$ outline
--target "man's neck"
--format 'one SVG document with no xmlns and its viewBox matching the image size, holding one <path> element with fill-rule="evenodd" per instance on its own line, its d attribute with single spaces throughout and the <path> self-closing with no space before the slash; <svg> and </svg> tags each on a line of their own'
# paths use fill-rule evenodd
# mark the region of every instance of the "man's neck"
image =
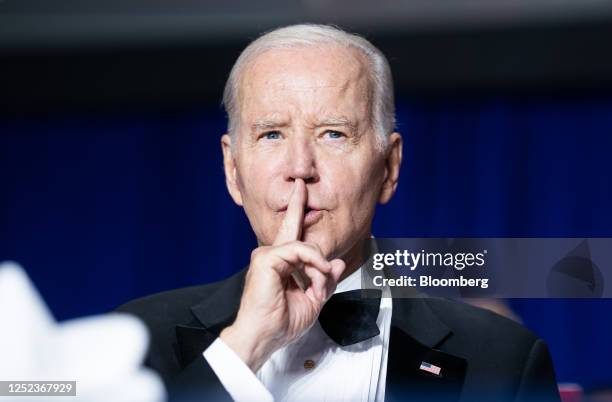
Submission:
<svg viewBox="0 0 612 402">
<path fill-rule="evenodd" d="M 371 236 L 369 233 L 367 237 L 356 242 L 356 243 L 342 258 L 346 264 L 346 268 L 340 278 L 340 282 L 349 276 L 357 270 L 366 262 L 370 254 Z"/>
</svg>

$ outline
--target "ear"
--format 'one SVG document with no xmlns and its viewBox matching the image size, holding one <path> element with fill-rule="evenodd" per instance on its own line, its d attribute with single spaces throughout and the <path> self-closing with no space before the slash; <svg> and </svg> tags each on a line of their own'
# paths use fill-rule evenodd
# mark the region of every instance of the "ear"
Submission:
<svg viewBox="0 0 612 402">
<path fill-rule="evenodd" d="M 391 199 L 397 188 L 402 158 L 402 147 L 403 143 L 401 135 L 395 131 L 389 136 L 385 159 L 385 173 L 379 197 L 379 201 L 381 204 L 385 204 Z"/>
<path fill-rule="evenodd" d="M 226 184 L 228 190 L 234 202 L 240 206 L 243 206 L 242 197 L 238 183 L 237 170 L 231 142 L 232 142 L 231 138 L 228 134 L 224 134 L 221 138 L 221 143 L 223 155 Z"/>
</svg>

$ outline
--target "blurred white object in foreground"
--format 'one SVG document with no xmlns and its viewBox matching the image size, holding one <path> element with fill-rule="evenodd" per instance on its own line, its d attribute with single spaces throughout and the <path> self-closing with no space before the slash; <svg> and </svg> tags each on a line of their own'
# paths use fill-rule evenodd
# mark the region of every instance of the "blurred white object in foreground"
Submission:
<svg viewBox="0 0 612 402">
<path fill-rule="evenodd" d="M 44 396 L 32 397 L 0 396 L 0 400 L 39 401 L 44 400 L 82 402 L 112 401 L 139 402 L 160 402 L 166 399 L 164 387 L 156 373 L 142 366 L 149 340 L 146 328 L 136 317 L 117 313 L 84 318 L 57 323 L 23 269 L 15 263 L 1 263 L 0 269 L 0 381 L 76 381 L 76 396 Z"/>
</svg>

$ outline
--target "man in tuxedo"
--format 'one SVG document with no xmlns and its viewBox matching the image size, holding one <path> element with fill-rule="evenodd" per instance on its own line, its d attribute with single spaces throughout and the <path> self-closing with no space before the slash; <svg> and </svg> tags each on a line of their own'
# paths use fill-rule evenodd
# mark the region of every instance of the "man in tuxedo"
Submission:
<svg viewBox="0 0 612 402">
<path fill-rule="evenodd" d="M 389 65 L 383 54 L 367 40 L 334 27 L 317 25 L 295 25 L 271 31 L 251 43 L 241 54 L 231 71 L 224 94 L 224 105 L 228 114 L 228 133 L 221 138 L 227 189 L 235 202 L 243 207 L 259 242 L 248 267 L 232 277 L 221 282 L 165 292 L 127 303 L 118 310 L 141 316 L 153 336 L 147 364 L 161 374 L 169 387 L 171 398 L 191 400 L 316 400 L 377 401 L 389 400 L 466 401 L 559 400 L 550 356 L 543 341 L 516 323 L 489 312 L 452 301 L 431 298 L 391 299 L 388 291 L 362 290 L 360 277 L 367 254 L 362 251 L 370 238 L 376 203 L 387 203 L 397 189 L 402 153 L 402 136 L 395 131 L 393 87 Z"/>
</svg>

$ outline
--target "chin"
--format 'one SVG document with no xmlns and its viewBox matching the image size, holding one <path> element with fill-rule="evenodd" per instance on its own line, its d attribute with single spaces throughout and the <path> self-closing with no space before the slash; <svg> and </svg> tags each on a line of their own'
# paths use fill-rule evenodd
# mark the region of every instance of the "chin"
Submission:
<svg viewBox="0 0 612 402">
<path fill-rule="evenodd" d="M 333 248 L 333 243 L 331 240 L 331 234 L 321 228 L 317 228 L 315 224 L 315 226 L 306 229 L 303 234 L 303 241 L 317 244 L 326 258 L 329 258 L 335 254 L 335 250 Z"/>
</svg>

